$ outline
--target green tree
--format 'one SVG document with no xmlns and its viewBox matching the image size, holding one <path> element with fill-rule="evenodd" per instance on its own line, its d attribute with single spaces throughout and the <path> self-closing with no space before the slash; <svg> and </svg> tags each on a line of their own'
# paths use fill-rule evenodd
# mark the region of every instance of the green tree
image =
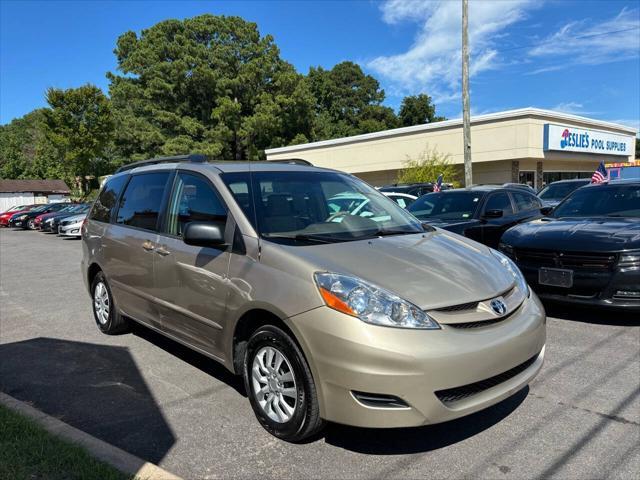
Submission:
<svg viewBox="0 0 640 480">
<path fill-rule="evenodd" d="M 59 161 L 58 152 L 49 139 L 47 133 L 47 126 L 45 122 L 45 109 L 37 109 L 20 118 L 14 120 L 8 124 L 0 127 L 0 178 L 62 178 L 62 166 Z"/>
<path fill-rule="evenodd" d="M 311 138 L 314 100 L 308 87 L 293 67 L 282 59 L 271 35 L 261 36 L 255 24 L 236 17 L 202 15 L 193 18 L 160 22 L 138 35 L 129 31 L 118 38 L 115 51 L 121 76 L 109 72 L 111 98 L 117 124 L 116 147 L 121 157 L 132 158 L 187 153 L 202 153 L 217 159 L 257 159 L 262 157 L 264 148 L 281 146 Z"/>
<path fill-rule="evenodd" d="M 399 126 L 398 119 L 392 109 L 380 105 L 386 96 L 377 80 L 370 75 L 365 75 L 360 66 L 352 62 L 347 61 L 335 65 L 330 71 L 320 67 L 310 69 L 307 80 L 315 100 L 314 140 L 320 140 L 371 132 L 392 128 Z"/>
<path fill-rule="evenodd" d="M 435 122 L 446 120 L 446 118 L 441 116 L 436 116 L 436 108 L 432 101 L 431 97 L 425 94 L 421 94 L 413 96 L 408 96 L 403 99 L 399 112 L 399 120 L 402 126 L 410 126 Z"/>
<path fill-rule="evenodd" d="M 95 173 L 95 163 L 100 162 L 111 139 L 114 127 L 109 100 L 98 87 L 88 84 L 81 87 L 64 90 L 53 88 L 47 89 L 46 98 L 51 108 L 43 110 L 48 132 L 48 137 L 56 148 L 63 162 L 64 175 L 71 185 L 76 185 L 81 194 L 86 194 L 88 185 L 88 177 Z"/>
<path fill-rule="evenodd" d="M 405 162 L 405 167 L 398 172 L 397 183 L 412 183 L 435 182 L 441 173 L 443 176 L 443 182 L 450 183 L 457 187 L 461 184 L 459 180 L 460 171 L 458 167 L 451 163 L 450 155 L 440 153 L 435 149 L 431 149 L 427 146 L 420 154 L 417 158 L 407 158 Z"/>
</svg>

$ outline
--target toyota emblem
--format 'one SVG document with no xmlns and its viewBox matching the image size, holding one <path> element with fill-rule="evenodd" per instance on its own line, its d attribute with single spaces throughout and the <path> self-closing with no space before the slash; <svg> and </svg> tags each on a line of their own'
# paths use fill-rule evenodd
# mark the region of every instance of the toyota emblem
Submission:
<svg viewBox="0 0 640 480">
<path fill-rule="evenodd" d="M 501 316 L 505 314 L 507 310 L 507 308 L 505 304 L 502 299 L 498 298 L 494 298 L 496 299 L 491 300 L 490 305 L 491 309 L 498 315 Z"/>
</svg>

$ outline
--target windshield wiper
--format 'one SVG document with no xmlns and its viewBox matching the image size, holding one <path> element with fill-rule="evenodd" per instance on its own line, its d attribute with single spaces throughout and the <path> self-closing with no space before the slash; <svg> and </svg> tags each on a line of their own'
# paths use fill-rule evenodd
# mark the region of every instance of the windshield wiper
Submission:
<svg viewBox="0 0 640 480">
<path fill-rule="evenodd" d="M 333 237 L 328 237 L 317 235 L 305 234 L 287 235 L 269 234 L 265 234 L 264 237 L 271 239 L 284 239 L 298 241 L 302 241 L 326 244 L 340 242 L 344 240 Z"/>
</svg>

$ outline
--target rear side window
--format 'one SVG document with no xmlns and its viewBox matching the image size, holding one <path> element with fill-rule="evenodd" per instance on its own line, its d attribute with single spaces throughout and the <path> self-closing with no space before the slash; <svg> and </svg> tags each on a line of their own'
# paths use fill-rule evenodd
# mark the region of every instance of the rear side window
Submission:
<svg viewBox="0 0 640 480">
<path fill-rule="evenodd" d="M 167 232 L 171 235 L 182 236 L 186 224 L 193 221 L 204 222 L 224 219 L 228 213 L 213 187 L 204 179 L 196 175 L 179 173 L 175 183 L 175 186 L 170 204 L 167 225 Z"/>
<path fill-rule="evenodd" d="M 101 222 L 109 223 L 114 209 L 115 209 L 117 199 L 124 185 L 129 177 L 126 175 L 123 175 L 107 180 L 98 198 L 95 202 L 90 215 L 90 219 Z"/>
<path fill-rule="evenodd" d="M 512 192 L 513 197 L 515 201 L 516 205 L 518 211 L 525 211 L 537 209 L 541 208 L 541 204 L 538 198 L 533 195 L 529 194 L 525 192 Z"/>
<path fill-rule="evenodd" d="M 513 214 L 513 210 L 511 202 L 509 196 L 506 192 L 498 192 L 490 195 L 488 199 L 485 207 L 485 211 L 492 210 L 502 210 L 504 217 L 508 215 Z"/>
<path fill-rule="evenodd" d="M 133 176 L 127 186 L 121 199 L 116 219 L 116 223 L 154 231 L 157 230 L 157 221 L 167 181 L 169 177 L 169 172 L 157 172 L 155 173 L 141 174 Z"/>
</svg>

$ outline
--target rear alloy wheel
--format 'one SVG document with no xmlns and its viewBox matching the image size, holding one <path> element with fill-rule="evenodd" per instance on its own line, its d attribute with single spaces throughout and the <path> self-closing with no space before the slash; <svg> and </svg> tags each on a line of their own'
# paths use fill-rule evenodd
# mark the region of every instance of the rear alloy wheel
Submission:
<svg viewBox="0 0 640 480">
<path fill-rule="evenodd" d="M 250 402 L 258 420 L 265 429 L 278 438 L 292 442 L 304 440 L 318 433 L 324 426 L 324 421 L 320 418 L 317 394 L 314 380 L 305 358 L 298 346 L 289 335 L 282 330 L 272 325 L 266 325 L 258 329 L 248 341 L 244 361 L 244 374 L 245 386 Z"/>
<path fill-rule="evenodd" d="M 106 278 L 101 271 L 95 277 L 92 283 L 93 314 L 97 325 L 102 332 L 106 334 L 116 334 L 124 332 L 128 329 L 128 321 L 118 313 L 113 301 L 113 297 Z"/>
</svg>

